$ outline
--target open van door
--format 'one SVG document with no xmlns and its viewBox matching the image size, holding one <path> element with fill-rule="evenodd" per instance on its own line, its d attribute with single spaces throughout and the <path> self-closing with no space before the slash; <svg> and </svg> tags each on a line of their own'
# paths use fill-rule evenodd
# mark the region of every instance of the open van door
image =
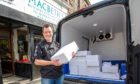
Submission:
<svg viewBox="0 0 140 84">
<path fill-rule="evenodd" d="M 139 25 L 140 19 L 140 11 L 137 10 L 140 8 L 139 2 L 140 4 L 140 0 L 129 0 L 129 7 L 130 13 L 131 25 L 130 23 L 131 27 L 131 38 L 133 42 L 131 42 L 133 43 L 129 45 L 128 50 L 129 51 L 128 58 L 128 71 L 127 80 L 127 84 L 140 84 L 140 64 L 139 66 L 140 62 L 140 44 L 139 46 L 140 42 L 139 34 L 140 30 L 140 23 Z"/>
<path fill-rule="evenodd" d="M 80 42 L 84 42 L 84 40 L 80 37 L 87 37 L 86 39 L 89 43 L 91 39 L 93 41 L 90 43 L 95 44 L 93 49 L 91 45 L 89 45 L 89 50 L 95 50 L 99 53 L 100 51 L 100 54 L 108 56 L 109 57 L 102 57 L 105 59 L 115 59 L 124 60 L 126 56 L 127 72 L 127 78 L 125 83 L 130 84 L 140 84 L 140 68 L 139 63 L 140 57 L 140 45 L 138 45 L 140 42 L 139 34 L 140 30 L 140 23 L 139 25 L 140 19 L 140 11 L 137 10 L 140 8 L 139 2 L 140 4 L 140 0 L 105 0 L 101 2 L 93 5 L 89 7 L 78 11 L 68 16 L 59 22 L 57 32 L 56 38 L 59 43 L 63 46 L 74 40 L 77 42 L 81 49 L 83 49 L 84 45 L 84 44 Z M 109 39 L 105 38 L 104 40 L 104 32 L 108 32 L 109 31 L 111 32 L 111 36 Z M 65 73 L 69 74 L 69 66 L 65 66 L 64 69 Z M 112 84 L 124 84 L 124 82 L 121 83 L 114 80 L 110 83 Z M 119 33 L 123 34 L 122 36 L 118 36 L 117 34 L 121 34 Z M 100 33 L 101 37 L 98 37 Z M 117 49 L 113 51 L 112 52 L 113 49 Z M 108 45 L 110 46 L 106 46 L 106 44 Z M 90 79 L 95 81 L 94 79 Z M 116 40 L 114 39 L 119 38 Z M 101 80 L 97 80 L 100 81 L 101 83 Z M 95 46 L 95 45 L 99 45 L 97 46 Z M 96 50 L 99 49 L 101 50 Z"/>
<path fill-rule="evenodd" d="M 128 63 L 128 71 L 127 80 L 127 84 L 140 84 L 140 64 L 139 66 L 140 60 L 140 46 L 138 43 L 136 46 L 132 45 L 130 45 L 128 51 L 129 49 L 128 61 L 127 65 Z"/>
</svg>

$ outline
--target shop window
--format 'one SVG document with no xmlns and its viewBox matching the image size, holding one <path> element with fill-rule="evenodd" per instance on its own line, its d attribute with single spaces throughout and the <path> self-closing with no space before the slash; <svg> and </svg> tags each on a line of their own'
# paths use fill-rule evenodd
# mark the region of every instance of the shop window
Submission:
<svg viewBox="0 0 140 84">
<path fill-rule="evenodd" d="M 9 46 L 9 40 L 7 39 L 0 39 L 0 51 L 1 55 L 0 55 L 2 60 L 11 60 L 11 58 Z"/>
<path fill-rule="evenodd" d="M 0 30 L 0 54 L 1 60 L 12 60 L 11 52 L 10 39 L 10 33 L 11 32 L 7 31 Z"/>
<path fill-rule="evenodd" d="M 17 41 L 18 51 L 19 57 L 19 61 L 24 62 L 29 62 L 28 57 L 28 31 L 25 29 L 18 29 L 17 32 Z"/>
</svg>

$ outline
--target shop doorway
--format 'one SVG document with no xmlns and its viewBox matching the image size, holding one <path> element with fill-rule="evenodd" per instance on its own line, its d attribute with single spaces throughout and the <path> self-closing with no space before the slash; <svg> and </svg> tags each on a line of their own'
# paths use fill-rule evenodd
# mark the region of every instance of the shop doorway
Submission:
<svg viewBox="0 0 140 84">
<path fill-rule="evenodd" d="M 0 79 L 4 84 L 13 83 L 19 82 L 19 81 L 27 79 L 31 79 L 32 75 L 32 65 L 30 61 L 30 57 L 29 52 L 30 52 L 28 48 L 29 48 L 30 37 L 27 25 L 25 25 L 19 22 L 12 22 L 5 20 L 1 20 L 0 18 L 0 66 L 1 64 L 0 70 L 2 73 L 0 75 Z M 2 84 L 1 81 L 0 84 Z"/>
<path fill-rule="evenodd" d="M 14 72 L 13 66 L 14 68 L 13 61 L 12 51 L 11 38 L 11 31 L 0 26 L 1 27 L 0 30 L 0 57 L 1 61 L 2 75 L 3 78 L 11 76 L 15 73 Z"/>
<path fill-rule="evenodd" d="M 35 79 L 36 78 L 40 77 L 40 74 L 38 68 L 35 70 L 33 66 L 31 57 L 33 54 L 34 50 L 34 46 L 42 39 L 41 32 L 41 28 L 37 26 L 34 26 L 17 21 L 9 19 L 4 18 L 0 18 L 0 84 L 14 83 L 18 81 L 18 82 L 23 79 L 28 79 L 33 80 L 33 75 Z M 38 74 L 35 72 L 36 70 L 38 73 Z M 8 79 L 12 79 L 12 81 L 10 80 Z M 17 81 L 15 79 L 16 77 Z M 34 72 L 34 75 L 33 74 Z"/>
</svg>

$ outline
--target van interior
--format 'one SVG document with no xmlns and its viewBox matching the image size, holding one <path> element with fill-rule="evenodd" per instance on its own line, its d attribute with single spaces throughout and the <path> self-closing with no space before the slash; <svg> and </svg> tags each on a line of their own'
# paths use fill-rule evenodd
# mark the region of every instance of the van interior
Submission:
<svg viewBox="0 0 140 84">
<path fill-rule="evenodd" d="M 63 23 L 63 24 L 61 27 L 61 36 L 60 34 L 61 41 L 61 45 L 62 47 L 68 44 L 73 41 L 75 41 L 79 48 L 79 51 L 86 50 L 87 50 L 91 51 L 93 55 L 100 55 L 102 61 L 117 60 L 121 61 L 119 60 L 126 61 L 127 59 L 127 45 L 126 20 L 126 13 L 124 5 L 116 4 L 114 5 L 110 5 L 105 7 L 90 11 L 89 13 L 81 14 Z"/>
<path fill-rule="evenodd" d="M 66 22 L 62 25 L 61 32 L 61 45 L 63 46 L 73 41 L 75 41 L 77 44 L 79 48 L 79 50 L 85 50 L 89 49 L 93 54 L 97 54 L 101 55 L 103 60 L 126 60 L 127 54 L 126 44 L 127 46 L 126 37 L 126 14 L 124 6 L 117 4 L 118 5 L 113 5 L 98 9 L 94 11 L 92 15 L 89 15 L 85 16 L 81 15 Z M 89 43 L 88 41 L 89 39 Z"/>
</svg>

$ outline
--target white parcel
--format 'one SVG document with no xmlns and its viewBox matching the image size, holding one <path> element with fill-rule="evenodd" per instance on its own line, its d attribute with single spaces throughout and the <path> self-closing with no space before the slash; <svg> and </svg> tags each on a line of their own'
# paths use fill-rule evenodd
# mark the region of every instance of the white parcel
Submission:
<svg viewBox="0 0 140 84">
<path fill-rule="evenodd" d="M 75 52 L 75 54 L 78 50 L 79 49 L 76 43 L 76 42 L 73 41 L 72 43 L 68 44 L 63 47 L 51 57 L 51 60 L 58 60 L 63 64 L 65 64 L 69 62 L 72 58 L 72 52 Z"/>
</svg>

